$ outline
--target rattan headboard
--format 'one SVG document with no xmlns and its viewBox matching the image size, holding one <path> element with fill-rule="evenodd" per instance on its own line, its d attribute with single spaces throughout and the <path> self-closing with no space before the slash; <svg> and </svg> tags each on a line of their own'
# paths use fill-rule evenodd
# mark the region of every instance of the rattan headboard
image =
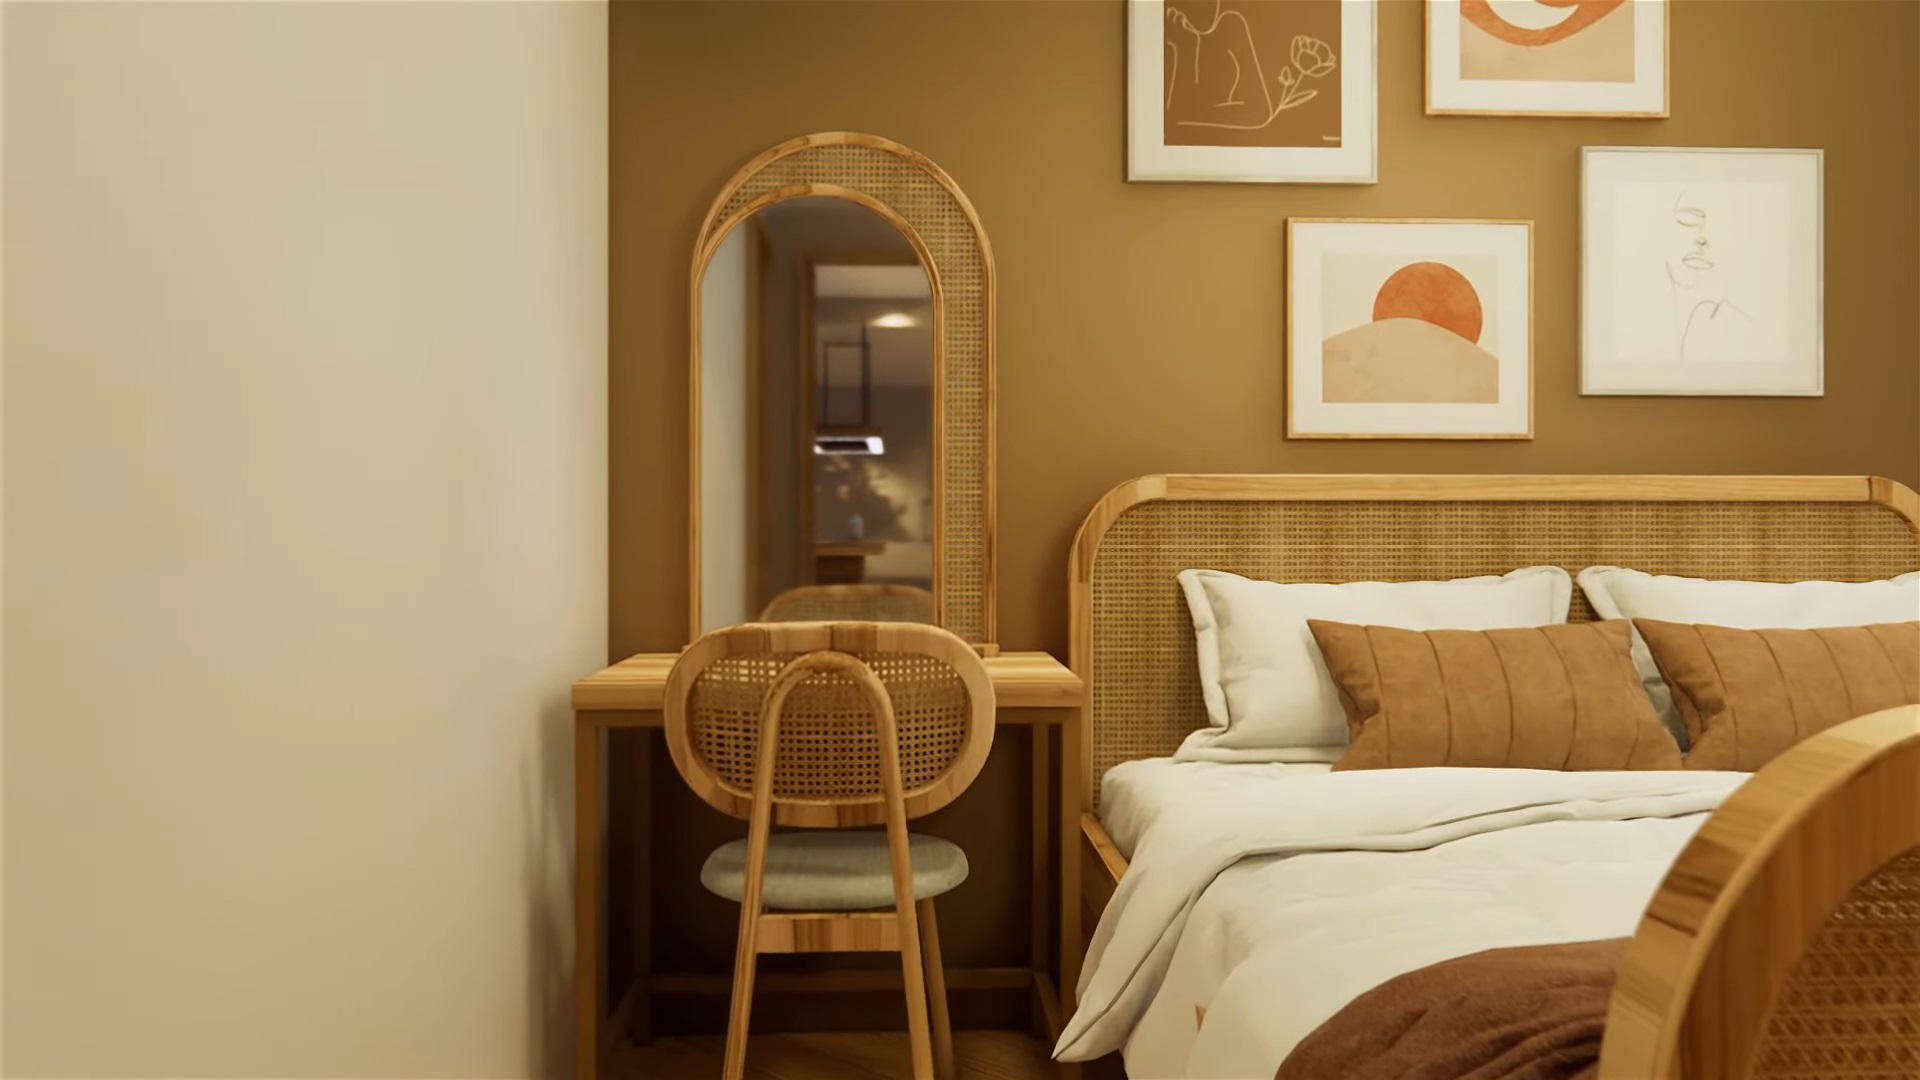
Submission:
<svg viewBox="0 0 1920 1080">
<path fill-rule="evenodd" d="M 1171 754 L 1187 733 L 1207 723 L 1196 670 L 1192 625 L 1174 577 L 1182 568 L 1205 567 L 1276 581 L 1423 580 L 1501 573 L 1528 565 L 1558 565 L 1572 572 L 1597 563 L 1709 578 L 1871 580 L 1920 569 L 1920 496 L 1896 482 L 1869 477 L 1734 477 L 1165 475 L 1140 478 L 1115 488 L 1093 508 L 1076 538 L 1071 559 L 1071 667 L 1087 682 L 1089 703 L 1080 756 L 1082 790 L 1097 808 L 1101 774 L 1120 761 Z M 1572 619 L 1592 616 L 1576 588 Z"/>
</svg>

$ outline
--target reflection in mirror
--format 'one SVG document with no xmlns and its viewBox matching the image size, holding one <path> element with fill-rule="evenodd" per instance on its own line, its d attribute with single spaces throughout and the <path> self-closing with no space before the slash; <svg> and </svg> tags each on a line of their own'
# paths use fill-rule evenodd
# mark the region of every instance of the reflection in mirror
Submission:
<svg viewBox="0 0 1920 1080">
<path fill-rule="evenodd" d="M 703 631 L 740 622 L 833 619 L 933 622 L 934 303 L 928 277 L 906 238 L 880 215 L 857 203 L 833 198 L 804 198 L 768 205 L 731 231 L 712 255 L 700 283 L 700 620 Z"/>
</svg>

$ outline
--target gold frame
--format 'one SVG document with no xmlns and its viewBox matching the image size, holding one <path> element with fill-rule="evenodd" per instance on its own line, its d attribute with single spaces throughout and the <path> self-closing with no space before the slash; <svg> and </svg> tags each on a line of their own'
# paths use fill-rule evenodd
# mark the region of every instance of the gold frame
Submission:
<svg viewBox="0 0 1920 1080">
<path fill-rule="evenodd" d="M 1642 111 L 1494 110 L 1438 109 L 1433 106 L 1432 25 L 1434 0 L 1422 0 L 1422 56 L 1423 66 L 1422 97 L 1424 114 L 1430 116 L 1529 117 L 1607 119 L 1668 119 L 1671 115 L 1671 24 L 1672 0 L 1661 0 L 1662 37 L 1661 108 L 1657 111 Z M 1641 0 L 1627 0 L 1634 4 Z"/>
<path fill-rule="evenodd" d="M 1289 217 L 1286 222 L 1286 241 L 1283 259 L 1283 287 L 1286 317 L 1283 350 L 1284 433 L 1287 439 L 1316 440 L 1408 440 L 1527 441 L 1535 438 L 1535 337 L 1534 222 L 1529 219 L 1326 217 Z M 1473 225 L 1524 225 L 1527 238 L 1527 283 L 1526 306 L 1527 328 L 1527 424 L 1525 433 L 1503 434 L 1434 433 L 1298 433 L 1294 421 L 1294 278 L 1295 226 L 1299 224 Z"/>
<path fill-rule="evenodd" d="M 762 152 L 735 173 L 714 198 L 698 232 L 691 263 L 689 305 L 689 641 L 701 635 L 700 284 L 709 260 L 733 228 L 767 205 L 807 197 L 836 197 L 865 207 L 891 223 L 910 243 L 929 277 L 934 328 L 934 586 L 936 622 L 989 656 L 996 652 L 995 555 L 995 270 L 990 242 L 974 208 L 952 178 L 927 157 L 884 137 L 850 132 L 822 132 L 790 140 Z"/>
</svg>

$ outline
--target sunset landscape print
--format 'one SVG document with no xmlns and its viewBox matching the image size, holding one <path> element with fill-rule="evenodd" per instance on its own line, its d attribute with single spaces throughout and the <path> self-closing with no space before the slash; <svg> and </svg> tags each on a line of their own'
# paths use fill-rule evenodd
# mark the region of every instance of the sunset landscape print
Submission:
<svg viewBox="0 0 1920 1080">
<path fill-rule="evenodd" d="M 1499 399 L 1499 358 L 1481 343 L 1488 320 L 1487 304 L 1462 265 L 1486 282 L 1494 273 L 1493 260 L 1486 256 L 1458 256 L 1443 260 L 1419 259 L 1394 268 L 1376 285 L 1380 265 L 1392 261 L 1369 255 L 1330 254 L 1326 257 L 1325 326 L 1334 333 L 1322 342 L 1323 402 L 1421 402 L 1492 403 Z M 1352 310 L 1351 295 L 1371 290 L 1374 294 L 1366 322 L 1341 330 L 1341 315 Z"/>
<path fill-rule="evenodd" d="M 1304 218 L 1288 221 L 1287 326 L 1288 434 L 1302 438 L 1531 438 L 1532 378 L 1532 229 L 1527 220 Z"/>
</svg>

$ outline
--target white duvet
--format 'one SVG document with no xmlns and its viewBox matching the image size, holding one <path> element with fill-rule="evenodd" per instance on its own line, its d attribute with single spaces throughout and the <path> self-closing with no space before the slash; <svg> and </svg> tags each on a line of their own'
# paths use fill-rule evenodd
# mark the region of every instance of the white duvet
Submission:
<svg viewBox="0 0 1920 1080">
<path fill-rule="evenodd" d="M 1124 1048 L 1129 1075 L 1139 1080 L 1184 1077 L 1270 1078 L 1292 1047 L 1356 996 L 1398 974 L 1484 949 L 1627 936 L 1669 865 L 1704 818 L 1747 774 L 1692 772 L 1584 772 L 1439 768 L 1343 772 L 1299 777 L 1165 810 L 1143 831 L 1130 866 L 1094 934 L 1080 980 L 1078 1009 L 1062 1034 L 1055 1056 L 1077 1062 Z"/>
</svg>

